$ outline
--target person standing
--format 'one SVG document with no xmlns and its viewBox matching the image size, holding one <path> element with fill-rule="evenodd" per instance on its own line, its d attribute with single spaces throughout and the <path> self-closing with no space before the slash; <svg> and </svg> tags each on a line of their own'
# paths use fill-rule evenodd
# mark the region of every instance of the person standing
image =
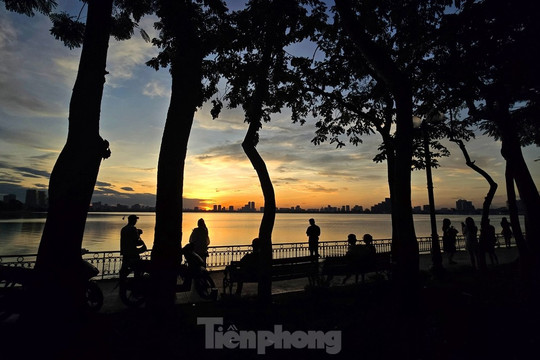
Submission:
<svg viewBox="0 0 540 360">
<path fill-rule="evenodd" d="M 485 254 L 489 254 L 491 265 L 498 264 L 498 259 L 495 250 L 496 239 L 495 230 L 494 226 L 490 224 L 490 219 L 486 219 L 481 225 L 481 232 L 479 242 L 479 252 L 482 258 L 483 263 L 485 263 Z"/>
<path fill-rule="evenodd" d="M 474 269 L 476 269 L 476 266 L 478 254 L 478 229 L 474 222 L 474 221 L 471 217 L 467 217 L 464 224 L 462 222 L 462 232 L 465 238 L 465 242 L 467 251 L 469 252 L 471 264 Z"/>
<path fill-rule="evenodd" d="M 140 261 L 140 254 L 146 251 L 147 248 L 140 236 L 143 231 L 135 227 L 136 223 L 139 218 L 135 215 L 128 215 L 128 224 L 121 229 L 120 248 L 120 253 L 122 256 L 122 265 L 120 271 L 120 279 L 122 280 L 126 278 L 132 269 L 137 277 L 137 267 Z"/>
<path fill-rule="evenodd" d="M 208 251 L 208 247 L 210 243 L 208 232 L 208 229 L 205 223 L 204 219 L 200 218 L 197 224 L 197 228 L 194 228 L 191 234 L 189 239 L 189 243 L 193 245 L 193 250 L 196 254 L 200 256 L 206 266 L 206 258 L 209 256 Z"/>
<path fill-rule="evenodd" d="M 456 237 L 458 232 L 451 224 L 450 219 L 444 217 L 443 221 L 443 225 L 442 229 L 443 233 L 443 248 L 444 252 L 448 255 L 448 260 L 449 264 L 457 264 L 453 259 L 456 251 Z"/>
<path fill-rule="evenodd" d="M 511 225 L 509 221 L 508 221 L 506 217 L 503 217 L 500 224 L 502 228 L 502 234 L 504 238 L 506 247 L 508 248 L 511 247 L 511 240 L 513 233 L 512 235 Z"/>
<path fill-rule="evenodd" d="M 320 232 L 320 227 L 315 224 L 315 221 L 312 217 L 309 221 L 310 225 L 307 229 L 306 234 L 308 237 L 308 245 L 309 251 L 311 256 L 319 256 L 318 251 L 318 244 L 319 238 L 321 231 Z"/>
</svg>

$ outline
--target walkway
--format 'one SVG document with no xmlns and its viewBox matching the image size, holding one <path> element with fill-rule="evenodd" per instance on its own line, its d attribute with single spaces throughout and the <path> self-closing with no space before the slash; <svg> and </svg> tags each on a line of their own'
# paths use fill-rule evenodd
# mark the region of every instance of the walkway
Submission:
<svg viewBox="0 0 540 360">
<path fill-rule="evenodd" d="M 108 313 L 113 313 L 127 308 L 121 301 L 118 296 L 117 279 L 99 281 L 98 283 L 102 290 L 105 298 L 103 307 L 99 312 Z M 272 293 L 276 294 L 299 291 L 303 291 L 308 283 L 308 279 L 294 279 L 296 280 L 278 281 L 272 283 Z M 515 261 L 518 257 L 518 251 L 516 247 L 509 248 L 511 249 L 503 248 L 495 249 L 500 263 L 509 263 Z M 454 260 L 459 264 L 453 265 L 448 265 L 443 253 L 444 266 L 447 271 L 451 271 L 464 266 L 470 266 L 470 262 L 468 253 L 463 251 L 456 253 Z M 183 293 L 177 293 L 177 303 L 196 303 L 202 301 L 194 291 Z M 223 270 L 210 273 L 218 289 L 220 296 L 223 290 L 222 286 L 223 274 Z M 429 270 L 432 264 L 431 256 L 423 253 L 420 257 L 420 270 Z M 251 283 L 246 283 L 243 289 L 243 296 L 252 296 L 257 294 L 257 284 Z M 342 277 L 337 277 L 332 280 L 331 286 L 341 286 Z M 353 277 L 347 282 L 350 283 L 354 282 Z M 487 259 L 489 265 L 489 257 Z"/>
</svg>

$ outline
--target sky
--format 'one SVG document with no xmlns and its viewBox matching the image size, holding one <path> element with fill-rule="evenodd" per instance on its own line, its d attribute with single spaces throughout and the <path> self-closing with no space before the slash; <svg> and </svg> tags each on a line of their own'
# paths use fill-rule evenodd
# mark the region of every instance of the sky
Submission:
<svg viewBox="0 0 540 360">
<path fill-rule="evenodd" d="M 2 4 L 0 8 L 0 179 L 0 196 L 13 193 L 23 202 L 26 189 L 47 190 L 50 173 L 67 137 L 68 106 L 77 71 L 80 49 L 70 50 L 49 34 L 50 20 L 38 14 L 32 18 L 6 11 Z M 108 52 L 107 75 L 102 104 L 100 127 L 101 136 L 111 143 L 112 156 L 102 162 L 93 200 L 112 205 L 121 204 L 154 206 L 159 149 L 170 96 L 170 76 L 167 68 L 156 71 L 144 64 L 158 51 L 136 34 L 131 40 L 119 42 L 111 38 Z M 283 208 L 298 206 L 307 209 L 331 206 L 358 205 L 368 208 L 389 196 L 385 164 L 372 162 L 381 140 L 377 134 L 365 137 L 359 147 L 350 144 L 340 149 L 328 143 L 316 146 L 311 143 L 316 128 L 312 119 L 302 126 L 292 123 L 287 108 L 263 125 L 257 149 L 266 162 L 275 189 L 277 206 Z M 241 147 L 247 128 L 240 110 L 224 110 L 217 120 L 212 120 L 208 105 L 197 111 L 189 141 L 184 184 L 184 208 L 210 208 L 214 205 L 241 207 L 253 200 L 258 208 L 264 203 L 257 176 Z M 489 188 L 485 179 L 468 167 L 457 145 L 445 142 L 452 155 L 440 161 L 441 167 L 433 171 L 436 208 L 454 207 L 457 199 L 467 199 L 480 208 Z M 505 206 L 504 160 L 500 154 L 500 143 L 481 135 L 466 144 L 470 157 L 500 185 L 493 202 L 494 207 Z M 428 204 L 425 171 L 414 171 L 412 177 L 412 206 Z M 540 171 L 540 150 L 533 145 L 523 149 L 529 168 L 538 186 Z M 80 9 L 80 1 L 59 1 L 59 9 L 76 15 Z M 152 18 L 144 18 L 140 25 L 151 37 L 155 35 Z"/>
</svg>

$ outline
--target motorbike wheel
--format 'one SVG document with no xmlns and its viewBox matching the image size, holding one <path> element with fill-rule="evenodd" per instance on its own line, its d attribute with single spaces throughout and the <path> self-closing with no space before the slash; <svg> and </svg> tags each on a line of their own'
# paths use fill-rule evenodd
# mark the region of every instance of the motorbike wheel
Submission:
<svg viewBox="0 0 540 360">
<path fill-rule="evenodd" d="M 88 281 L 85 295 L 88 308 L 92 311 L 96 311 L 96 312 L 100 310 L 103 304 L 104 298 L 102 291 L 96 283 L 92 281 Z"/>
<path fill-rule="evenodd" d="M 119 288 L 119 295 L 121 300 L 126 306 L 133 307 L 138 307 L 142 305 L 145 301 L 144 292 L 140 289 L 134 283 L 133 279 L 129 279 L 120 283 Z"/>
<path fill-rule="evenodd" d="M 202 299 L 209 300 L 216 300 L 217 296 L 216 286 L 213 280 L 207 272 L 203 272 L 201 275 L 193 279 L 195 288 L 197 292 Z"/>
</svg>

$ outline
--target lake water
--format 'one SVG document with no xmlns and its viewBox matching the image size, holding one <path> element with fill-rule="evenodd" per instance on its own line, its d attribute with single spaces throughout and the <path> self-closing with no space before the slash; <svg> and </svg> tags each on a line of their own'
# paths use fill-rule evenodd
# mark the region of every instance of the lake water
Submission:
<svg viewBox="0 0 540 360">
<path fill-rule="evenodd" d="M 308 242 L 305 233 L 309 218 L 313 217 L 321 228 L 321 241 L 346 240 L 349 233 L 355 233 L 360 240 L 364 233 L 371 233 L 375 239 L 387 239 L 391 237 L 391 226 L 390 215 L 382 214 L 329 214 L 277 213 L 272 239 L 273 243 Z M 198 219 L 202 217 L 208 226 L 211 246 L 226 245 L 241 245 L 250 244 L 252 239 L 257 236 L 262 213 L 198 213 L 188 212 L 183 215 L 183 225 L 184 239 L 188 238 Z M 34 214 L 30 217 L 13 219 L 0 219 L 0 255 L 21 254 L 36 254 L 45 222 L 45 214 Z M 82 246 L 92 251 L 112 251 L 119 250 L 119 238 L 120 230 L 127 222 L 127 216 L 124 220 L 125 213 L 89 213 Z M 155 221 L 155 213 L 138 213 L 139 220 L 136 226 L 144 231 L 142 237 L 150 248 L 152 246 Z M 431 236 L 429 215 L 414 215 L 416 236 Z M 437 215 L 437 228 L 440 236 L 442 232 L 442 220 L 447 216 L 455 227 L 461 232 L 460 222 L 465 220 L 466 215 Z M 491 224 L 495 226 L 497 234 L 501 232 L 500 221 L 503 216 L 490 216 Z M 479 227 L 480 216 L 473 216 Z"/>
</svg>

